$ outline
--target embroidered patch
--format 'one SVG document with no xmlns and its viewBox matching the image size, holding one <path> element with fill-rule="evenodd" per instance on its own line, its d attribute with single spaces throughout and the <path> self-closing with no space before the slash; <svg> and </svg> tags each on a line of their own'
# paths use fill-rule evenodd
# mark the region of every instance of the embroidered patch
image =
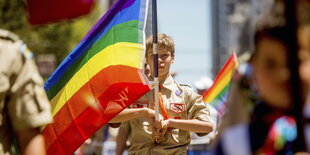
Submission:
<svg viewBox="0 0 310 155">
<path fill-rule="evenodd" d="M 178 97 L 179 96 L 182 94 L 182 91 L 180 90 L 176 90 L 175 93 Z"/>
<path fill-rule="evenodd" d="M 138 101 L 132 104 L 134 105 L 131 107 L 135 108 L 139 108 L 148 107 L 148 101 Z"/>
<path fill-rule="evenodd" d="M 170 103 L 170 110 L 177 113 L 181 113 L 185 111 L 186 107 L 186 105 L 181 103 Z"/>
</svg>

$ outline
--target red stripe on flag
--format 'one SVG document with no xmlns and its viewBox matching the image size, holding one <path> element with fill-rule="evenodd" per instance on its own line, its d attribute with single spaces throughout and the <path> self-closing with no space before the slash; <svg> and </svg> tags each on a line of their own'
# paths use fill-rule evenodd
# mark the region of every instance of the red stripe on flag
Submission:
<svg viewBox="0 0 310 155">
<path fill-rule="evenodd" d="M 86 139 L 94 134 L 99 128 L 105 124 L 112 118 L 117 114 L 124 109 L 118 102 L 111 102 L 106 100 L 106 96 L 112 100 L 116 101 L 120 98 L 114 98 L 118 95 L 111 95 L 115 92 L 114 87 L 117 87 L 120 91 L 124 89 L 128 89 L 128 92 L 134 92 L 138 90 L 145 93 L 150 89 L 142 84 L 129 84 L 123 83 L 121 84 L 115 84 L 102 95 L 103 99 L 104 100 L 100 100 L 100 104 L 105 108 L 99 111 L 89 107 L 82 112 L 80 116 L 78 116 L 75 120 L 70 123 L 62 133 L 58 135 L 58 139 L 51 144 L 47 150 L 47 154 L 70 154 L 74 152 Z M 125 103 L 127 107 L 141 96 L 137 94 L 134 95 L 129 94 L 126 102 Z"/>
<path fill-rule="evenodd" d="M 99 97 L 102 98 L 102 93 L 107 94 L 112 97 L 122 91 L 127 90 L 123 87 L 128 86 L 127 92 L 129 97 L 134 101 L 137 100 L 133 97 L 138 96 L 139 97 L 145 93 L 149 90 L 148 86 L 142 84 L 141 78 L 137 72 L 139 71 L 138 69 L 126 66 L 111 66 L 102 70 L 93 77 L 78 91 L 74 94 L 56 114 L 54 117 L 54 122 L 50 124 L 44 129 L 43 134 L 46 139 L 46 145 L 48 149 L 53 143 L 53 148 L 57 147 L 57 142 L 54 140 L 61 141 L 56 137 L 63 139 L 58 135 L 63 135 L 64 132 L 68 130 L 73 121 L 76 122 L 75 119 L 80 117 L 88 109 L 94 109 L 93 112 L 97 107 L 97 111 L 99 112 L 107 108 L 112 108 L 107 106 L 107 104 L 102 104 L 108 101 L 101 102 L 99 105 L 95 103 L 99 101 Z M 118 106 L 115 110 L 108 113 L 105 111 L 104 115 L 108 117 L 104 122 L 111 119 L 114 115 L 119 112 L 129 104 L 129 101 L 125 101 L 127 105 Z M 89 104 L 89 99 L 93 100 L 94 104 Z M 75 130 L 76 129 L 71 127 L 69 131 Z M 128 92 L 129 87 L 132 92 Z M 113 97 L 108 99 L 113 100 Z M 67 146 L 66 144 L 61 146 Z M 101 125 L 103 123 L 98 123 Z M 89 108 L 92 106 L 93 108 Z M 85 140 L 84 138 L 81 139 Z M 94 93 L 94 95 L 91 94 Z"/>
<path fill-rule="evenodd" d="M 47 150 L 47 154 L 71 154 L 89 137 L 98 129 L 104 124 L 107 123 L 107 119 L 100 117 L 101 113 L 89 107 L 83 111 L 79 117 L 78 117 L 68 125 L 64 131 L 58 135 L 58 139 L 51 144 Z M 66 148 L 62 148 L 62 146 L 66 146 Z"/>
</svg>

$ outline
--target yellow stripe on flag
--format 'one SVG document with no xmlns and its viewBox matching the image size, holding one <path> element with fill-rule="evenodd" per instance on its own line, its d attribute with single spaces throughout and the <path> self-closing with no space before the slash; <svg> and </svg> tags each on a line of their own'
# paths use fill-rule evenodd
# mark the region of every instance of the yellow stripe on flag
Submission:
<svg viewBox="0 0 310 155">
<path fill-rule="evenodd" d="M 213 90 L 204 101 L 207 103 L 209 103 L 223 90 L 231 80 L 231 78 L 233 74 L 234 70 L 231 70 L 231 71 L 227 73 L 227 74 L 224 78 L 220 79 L 222 80 L 217 82 L 219 82 L 217 86 L 216 87 L 215 86 Z"/>
<path fill-rule="evenodd" d="M 109 46 L 104 49 L 94 56 L 85 64 L 83 66 L 68 82 L 57 94 L 51 101 L 52 113 L 53 117 L 57 113 L 66 102 L 86 83 L 97 73 L 103 69 L 110 66 L 115 65 L 123 65 L 132 67 L 142 69 L 143 65 L 144 59 L 143 45 L 134 43 L 121 42 Z M 123 56 L 126 51 L 126 57 Z"/>
</svg>

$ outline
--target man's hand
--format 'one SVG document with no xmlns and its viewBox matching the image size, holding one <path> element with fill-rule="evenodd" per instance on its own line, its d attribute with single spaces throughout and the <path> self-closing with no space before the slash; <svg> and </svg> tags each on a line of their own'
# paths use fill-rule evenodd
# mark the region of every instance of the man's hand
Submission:
<svg viewBox="0 0 310 155">
<path fill-rule="evenodd" d="M 155 118 L 155 111 L 152 109 L 144 107 L 143 110 L 144 112 L 144 116 L 150 118 Z"/>
<path fill-rule="evenodd" d="M 153 125 L 153 123 L 155 120 L 155 110 L 148 108 L 143 108 L 144 116 L 149 118 L 149 123 L 150 121 Z M 164 119 L 162 115 L 160 113 L 159 115 L 159 120 L 163 120 Z"/>
<path fill-rule="evenodd" d="M 165 120 L 161 119 L 159 121 L 155 121 L 152 125 L 153 127 L 153 131 L 152 136 L 153 134 L 153 139 L 157 142 L 159 142 L 164 136 L 166 132 L 168 127 L 169 127 L 169 120 Z"/>
</svg>

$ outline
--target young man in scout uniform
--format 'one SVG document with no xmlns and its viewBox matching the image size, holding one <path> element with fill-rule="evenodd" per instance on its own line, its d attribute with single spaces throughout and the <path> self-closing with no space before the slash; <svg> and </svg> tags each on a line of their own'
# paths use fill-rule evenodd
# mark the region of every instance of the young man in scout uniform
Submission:
<svg viewBox="0 0 310 155">
<path fill-rule="evenodd" d="M 21 40 L 14 34 L 8 31 L 0 29 L 0 155 L 17 154 L 19 153 L 24 154 L 45 154 L 44 138 L 40 133 L 40 127 L 51 122 L 52 119 L 50 110 L 50 106 L 43 87 L 43 81 L 40 76 L 32 58 L 32 54 Z"/>
<path fill-rule="evenodd" d="M 202 100 L 202 97 L 196 93 L 189 87 L 184 85 L 180 85 L 176 83 L 169 73 L 171 64 L 174 62 L 174 43 L 171 37 L 164 34 L 158 34 L 158 53 L 159 61 L 158 59 L 160 91 L 160 105 L 161 109 L 160 112 L 164 119 L 160 121 L 156 122 L 146 117 L 142 117 L 127 121 L 122 123 L 121 128 L 123 130 L 127 130 L 130 137 L 131 146 L 128 150 L 129 154 L 186 154 L 187 148 L 190 143 L 190 135 L 189 131 L 193 131 L 202 135 L 210 133 L 213 129 L 213 125 L 211 122 L 211 118 L 209 110 Z M 127 110 L 131 110 L 143 108 L 153 109 L 154 105 L 154 101 L 153 90 L 144 95 L 129 107 L 132 109 L 125 109 Z M 150 68 L 153 68 L 153 57 L 152 44 L 153 46 L 152 35 L 146 40 L 146 60 Z M 151 69 L 151 73 L 150 80 L 153 81 L 153 70 Z"/>
</svg>

